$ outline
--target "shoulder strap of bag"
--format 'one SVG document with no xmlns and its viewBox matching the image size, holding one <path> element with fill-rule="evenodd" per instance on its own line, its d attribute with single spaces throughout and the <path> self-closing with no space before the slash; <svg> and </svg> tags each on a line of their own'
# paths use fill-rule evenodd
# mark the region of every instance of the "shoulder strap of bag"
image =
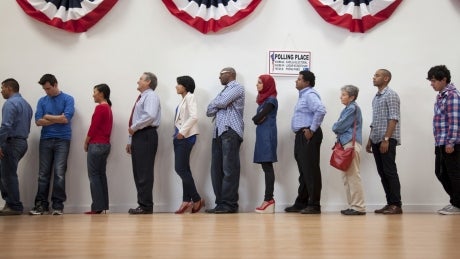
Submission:
<svg viewBox="0 0 460 259">
<path fill-rule="evenodd" d="M 358 107 L 356 106 L 355 107 L 354 125 L 353 129 L 352 142 L 352 146 L 354 149 L 355 144 L 356 132 L 357 116 L 357 111 Z"/>
</svg>

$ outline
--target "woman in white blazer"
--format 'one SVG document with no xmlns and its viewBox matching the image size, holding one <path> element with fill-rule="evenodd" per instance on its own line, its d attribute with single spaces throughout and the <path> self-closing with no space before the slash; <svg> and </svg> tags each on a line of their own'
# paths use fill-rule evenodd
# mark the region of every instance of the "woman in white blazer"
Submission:
<svg viewBox="0 0 460 259">
<path fill-rule="evenodd" d="M 173 143 L 175 156 L 175 170 L 182 180 L 183 190 L 183 201 L 180 207 L 175 213 L 180 214 L 187 212 L 195 213 L 201 210 L 205 205 L 204 201 L 197 192 L 196 188 L 190 167 L 190 155 L 198 134 L 197 113 L 197 106 L 194 94 L 195 84 L 194 80 L 189 76 L 181 76 L 176 79 L 177 83 L 176 92 L 182 96 L 182 100 L 176 109 L 175 118 L 175 130 Z"/>
</svg>

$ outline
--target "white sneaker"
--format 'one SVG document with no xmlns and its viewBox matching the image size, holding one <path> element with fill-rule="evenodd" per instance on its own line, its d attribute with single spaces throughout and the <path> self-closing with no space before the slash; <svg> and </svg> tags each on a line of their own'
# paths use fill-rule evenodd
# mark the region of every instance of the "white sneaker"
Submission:
<svg viewBox="0 0 460 259">
<path fill-rule="evenodd" d="M 460 215 L 460 208 L 458 208 L 452 205 L 448 205 L 443 208 L 437 211 L 439 214 L 446 215 Z"/>
<path fill-rule="evenodd" d="M 53 210 L 52 215 L 63 215 L 63 210 Z"/>
</svg>

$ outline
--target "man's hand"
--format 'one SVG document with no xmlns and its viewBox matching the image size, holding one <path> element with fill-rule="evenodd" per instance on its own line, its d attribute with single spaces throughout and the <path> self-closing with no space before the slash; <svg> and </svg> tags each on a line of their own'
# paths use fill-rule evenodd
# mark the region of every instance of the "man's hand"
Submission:
<svg viewBox="0 0 460 259">
<path fill-rule="evenodd" d="M 129 154 L 131 154 L 131 144 L 127 144 L 126 147 L 126 152 Z"/>
</svg>

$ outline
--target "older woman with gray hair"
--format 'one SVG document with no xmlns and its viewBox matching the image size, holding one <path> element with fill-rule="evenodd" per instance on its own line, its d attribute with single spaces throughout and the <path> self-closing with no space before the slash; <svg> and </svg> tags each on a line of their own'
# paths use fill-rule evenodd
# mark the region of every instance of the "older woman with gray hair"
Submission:
<svg viewBox="0 0 460 259">
<path fill-rule="evenodd" d="M 356 101 L 359 91 L 358 87 L 351 85 L 347 85 L 341 88 L 341 93 L 340 100 L 345 106 L 340 115 L 338 121 L 333 124 L 332 130 L 337 136 L 337 140 L 345 149 L 353 146 L 353 134 L 355 134 L 355 144 L 354 142 L 355 155 L 351 164 L 347 171 L 343 171 L 342 178 L 344 183 L 349 209 L 341 210 L 341 214 L 346 215 L 365 215 L 364 195 L 360 173 L 360 153 L 362 142 L 362 116 L 361 111 Z M 355 124 L 356 126 L 356 130 L 354 130 Z"/>
</svg>

